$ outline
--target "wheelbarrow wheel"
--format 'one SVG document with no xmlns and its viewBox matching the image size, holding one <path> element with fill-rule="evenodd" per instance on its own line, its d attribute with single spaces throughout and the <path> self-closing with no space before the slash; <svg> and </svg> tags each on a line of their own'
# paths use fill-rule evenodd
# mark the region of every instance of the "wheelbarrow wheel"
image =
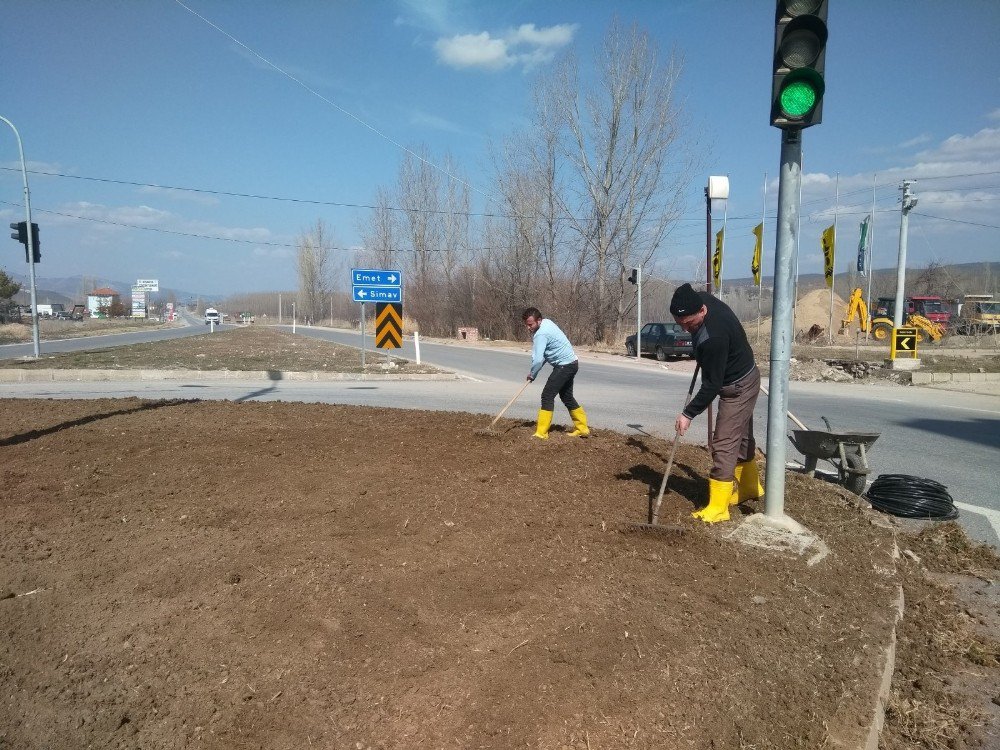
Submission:
<svg viewBox="0 0 1000 750">
<path fill-rule="evenodd" d="M 867 473 L 853 473 L 856 471 L 865 471 L 866 467 L 864 465 L 860 453 L 846 453 L 847 468 L 852 471 L 844 470 L 843 473 L 844 477 L 843 484 L 848 490 L 854 494 L 859 496 L 863 494 L 866 488 L 867 482 Z"/>
</svg>

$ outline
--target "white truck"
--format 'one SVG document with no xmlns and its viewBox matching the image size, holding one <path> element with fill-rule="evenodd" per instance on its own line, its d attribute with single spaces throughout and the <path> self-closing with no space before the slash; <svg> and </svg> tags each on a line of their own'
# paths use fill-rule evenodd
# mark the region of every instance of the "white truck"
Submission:
<svg viewBox="0 0 1000 750">
<path fill-rule="evenodd" d="M 221 324 L 221 315 L 217 309 L 210 307 L 205 310 L 205 324 L 207 325 L 212 324 L 217 325 Z"/>
</svg>

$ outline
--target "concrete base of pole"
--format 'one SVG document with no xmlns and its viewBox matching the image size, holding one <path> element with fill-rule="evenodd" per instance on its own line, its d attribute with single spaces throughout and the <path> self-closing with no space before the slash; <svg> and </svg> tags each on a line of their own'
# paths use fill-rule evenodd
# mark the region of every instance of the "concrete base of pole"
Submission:
<svg viewBox="0 0 1000 750">
<path fill-rule="evenodd" d="M 885 366 L 886 368 L 898 371 L 912 371 L 920 369 L 922 365 L 920 358 L 898 358 L 885 360 Z"/>
<path fill-rule="evenodd" d="M 727 538 L 753 546 L 801 556 L 810 554 L 806 564 L 813 565 L 829 555 L 829 548 L 814 534 L 789 516 L 772 517 L 765 514 L 755 514 L 747 517 L 741 523 Z"/>
</svg>

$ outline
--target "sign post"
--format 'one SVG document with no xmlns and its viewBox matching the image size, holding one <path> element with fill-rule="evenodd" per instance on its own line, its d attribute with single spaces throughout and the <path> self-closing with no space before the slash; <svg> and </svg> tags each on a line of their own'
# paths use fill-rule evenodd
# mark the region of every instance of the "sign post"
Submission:
<svg viewBox="0 0 1000 750">
<path fill-rule="evenodd" d="M 890 359 L 895 360 L 900 353 L 907 355 L 912 359 L 917 359 L 917 331 L 916 327 L 904 327 L 893 328 L 893 333 L 890 351 Z"/>
<path fill-rule="evenodd" d="M 384 269 L 352 269 L 351 274 L 353 301 L 361 303 L 361 324 L 362 346 L 361 356 L 362 370 L 365 366 L 365 302 L 376 302 L 376 346 L 384 348 L 398 348 L 401 344 L 402 294 L 402 275 L 398 270 Z M 392 326 L 393 320 L 397 320 L 395 327 L 396 333 L 395 344 L 384 344 L 387 338 L 379 335 L 379 325 Z M 391 308 L 393 312 L 382 316 L 386 308 Z"/>
</svg>

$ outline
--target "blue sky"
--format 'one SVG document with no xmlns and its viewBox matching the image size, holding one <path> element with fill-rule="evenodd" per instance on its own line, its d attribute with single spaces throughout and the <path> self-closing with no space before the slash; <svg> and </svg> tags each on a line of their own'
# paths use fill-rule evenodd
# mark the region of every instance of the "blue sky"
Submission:
<svg viewBox="0 0 1000 750">
<path fill-rule="evenodd" d="M 704 189 L 708 175 L 729 175 L 731 200 L 715 206 L 715 228 L 727 217 L 725 277 L 748 277 L 753 228 L 761 219 L 764 174 L 769 182 L 763 271 L 772 269 L 780 132 L 768 125 L 774 3 L 769 0 L 711 2 L 705 0 L 460 2 L 412 0 L 182 0 L 5 0 L 0 35 L 0 110 L 19 130 L 30 170 L 61 175 L 29 174 L 33 215 L 42 232 L 41 278 L 87 275 L 124 281 L 157 278 L 163 286 L 206 294 L 295 289 L 295 238 L 322 218 L 349 255 L 369 211 L 339 204 L 372 204 L 378 187 L 393 187 L 405 148 L 427 148 L 433 161 L 450 152 L 474 189 L 475 211 L 492 189 L 489 147 L 526 125 L 532 84 L 560 53 L 573 48 L 587 65 L 613 17 L 648 31 L 664 59 L 672 49 L 683 55 L 685 112 L 702 151 L 706 170 L 691 183 L 689 208 L 660 251 L 657 272 L 692 278 L 705 252 Z M 1000 260 L 1000 3 L 984 0 L 894 2 L 889 0 L 831 0 L 823 124 L 805 131 L 801 272 L 821 272 L 820 231 L 833 222 L 839 173 L 838 274 L 856 249 L 859 222 L 872 207 L 873 177 L 877 173 L 874 265 L 895 267 L 899 225 L 899 183 L 912 178 L 919 204 L 910 217 L 909 264 Z M 13 132 L 0 122 L 0 213 L 6 223 L 23 219 L 21 174 Z M 21 247 L 8 238 L 0 263 L 7 272 L 26 273 Z M 235 197 L 224 192 L 295 200 Z"/>
</svg>

